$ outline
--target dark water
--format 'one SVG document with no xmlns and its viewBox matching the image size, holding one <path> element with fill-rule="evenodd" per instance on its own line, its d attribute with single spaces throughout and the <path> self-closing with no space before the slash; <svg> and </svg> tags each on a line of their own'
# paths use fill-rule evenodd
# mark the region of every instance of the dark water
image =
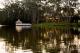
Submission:
<svg viewBox="0 0 80 53">
<path fill-rule="evenodd" d="M 13 27 L 4 27 L 0 28 L 0 53 L 80 53 L 80 28 L 78 27 L 72 27 L 64 28 L 66 27 L 62 28 L 57 28 L 59 27 L 51 29 L 43 28 L 45 29 L 35 28 L 29 27 L 25 26 L 27 27 L 23 26 L 24 27 L 20 26 L 16 26 L 16 27 L 11 28 Z"/>
</svg>

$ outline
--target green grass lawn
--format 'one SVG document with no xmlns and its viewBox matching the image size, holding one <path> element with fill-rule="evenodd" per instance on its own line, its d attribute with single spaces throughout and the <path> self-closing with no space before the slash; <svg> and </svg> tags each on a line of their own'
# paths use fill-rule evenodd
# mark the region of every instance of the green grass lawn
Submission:
<svg viewBox="0 0 80 53">
<path fill-rule="evenodd" d="M 34 24 L 33 27 L 37 27 L 44 28 L 50 28 L 59 27 L 57 28 L 61 27 L 59 28 L 67 27 L 76 26 L 74 27 L 79 26 L 80 26 L 80 23 L 41 23 L 37 24 Z"/>
</svg>

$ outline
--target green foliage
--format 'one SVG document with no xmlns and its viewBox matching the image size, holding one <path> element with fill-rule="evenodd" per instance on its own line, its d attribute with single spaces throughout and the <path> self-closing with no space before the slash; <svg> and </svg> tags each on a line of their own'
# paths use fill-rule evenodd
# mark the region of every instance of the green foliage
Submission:
<svg viewBox="0 0 80 53">
<path fill-rule="evenodd" d="M 44 20 L 46 16 L 49 17 L 58 17 L 56 16 L 61 17 L 74 16 L 76 14 L 74 13 L 76 8 L 77 8 L 77 5 L 79 5 L 77 1 L 78 0 L 63 0 L 65 1 L 59 0 L 25 0 L 21 1 L 16 1 L 15 3 L 13 2 L 8 4 L 10 5 L 6 4 L 4 5 L 6 6 L 4 10 L 3 8 L 3 11 L 0 12 L 0 19 L 1 19 L 0 23 L 5 24 L 5 23 L 10 24 L 15 24 L 15 22 L 17 19 L 21 19 L 21 21 L 26 22 L 38 23 L 43 20 Z M 79 16 L 79 10 L 80 9 L 76 10 L 78 13 L 77 13 Z M 59 18 L 61 19 L 63 18 Z"/>
</svg>

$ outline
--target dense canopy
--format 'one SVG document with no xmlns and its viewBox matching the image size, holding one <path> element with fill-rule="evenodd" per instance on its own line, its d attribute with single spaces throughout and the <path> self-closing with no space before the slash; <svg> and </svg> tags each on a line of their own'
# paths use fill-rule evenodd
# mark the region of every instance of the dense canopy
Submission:
<svg viewBox="0 0 80 53">
<path fill-rule="evenodd" d="M 36 23 L 43 22 L 56 18 L 63 20 L 65 19 L 62 17 L 71 17 L 76 15 L 79 16 L 80 12 L 80 0 L 0 0 L 0 23 L 3 24 L 6 22 L 7 22 L 7 24 L 12 24 L 13 23 L 14 24 L 17 19 L 20 19 L 24 22 Z M 10 21 L 14 21 L 11 23 L 9 23 Z"/>
</svg>

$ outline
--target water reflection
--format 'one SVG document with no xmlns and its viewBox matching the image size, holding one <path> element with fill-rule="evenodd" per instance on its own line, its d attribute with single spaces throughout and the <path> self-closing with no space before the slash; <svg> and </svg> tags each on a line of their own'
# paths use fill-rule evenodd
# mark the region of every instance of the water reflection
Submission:
<svg viewBox="0 0 80 53">
<path fill-rule="evenodd" d="M 79 27 L 75 28 L 74 27 L 62 28 L 56 28 L 50 29 L 42 28 L 44 29 L 38 28 L 31 28 L 30 26 L 30 28 L 23 26 L 16 26 L 16 29 L 14 26 L 13 28 L 9 27 L 2 27 L 0 30 L 0 52 L 3 53 L 80 53 L 80 33 L 79 29 L 80 29 Z"/>
<path fill-rule="evenodd" d="M 22 31 L 22 26 L 16 26 L 16 31 L 18 32 Z"/>
<path fill-rule="evenodd" d="M 30 26 L 16 26 L 16 30 L 17 32 L 21 32 L 23 28 L 24 29 L 27 29 L 32 27 Z"/>
<path fill-rule="evenodd" d="M 7 51 L 5 47 L 6 43 L 5 45 L 5 41 L 1 41 L 4 39 L 2 38 L 0 38 L 0 52 L 3 53 L 7 53 Z"/>
</svg>

